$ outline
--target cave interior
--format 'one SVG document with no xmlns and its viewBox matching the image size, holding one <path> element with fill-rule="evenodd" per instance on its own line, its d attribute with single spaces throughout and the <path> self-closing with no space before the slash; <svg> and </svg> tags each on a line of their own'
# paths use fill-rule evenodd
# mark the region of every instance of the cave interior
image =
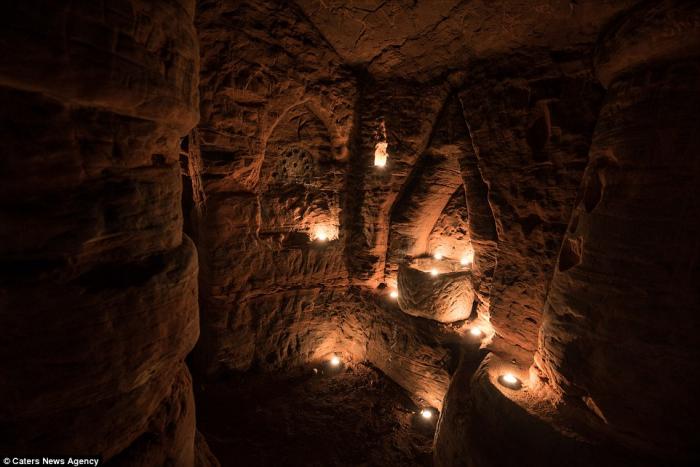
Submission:
<svg viewBox="0 0 700 467">
<path fill-rule="evenodd" d="M 94 456 L 107 466 L 425 466 L 446 467 L 601 466 L 678 467 L 700 465 L 700 70 L 700 2 L 692 0 L 26 0 L 5 4 L 0 39 L 0 241 L 0 452 L 7 465 L 48 456 Z"/>
</svg>

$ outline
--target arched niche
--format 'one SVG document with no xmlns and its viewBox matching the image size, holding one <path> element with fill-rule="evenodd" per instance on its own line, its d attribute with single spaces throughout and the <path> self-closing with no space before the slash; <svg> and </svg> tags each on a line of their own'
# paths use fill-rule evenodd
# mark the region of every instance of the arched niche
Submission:
<svg viewBox="0 0 700 467">
<path fill-rule="evenodd" d="M 300 105 L 291 109 L 281 116 L 267 142 L 260 172 L 260 191 L 266 191 L 275 186 L 302 185 L 323 188 L 324 183 L 323 174 L 333 160 L 330 134 L 323 122 L 305 105 Z"/>
<path fill-rule="evenodd" d="M 261 206 L 261 231 L 305 232 L 313 239 L 323 233 L 330 241 L 338 237 L 340 204 L 339 193 L 343 186 L 343 172 L 333 157 L 331 135 L 325 124 L 304 104 L 289 109 L 280 117 L 267 141 L 261 166 L 258 187 Z"/>
</svg>

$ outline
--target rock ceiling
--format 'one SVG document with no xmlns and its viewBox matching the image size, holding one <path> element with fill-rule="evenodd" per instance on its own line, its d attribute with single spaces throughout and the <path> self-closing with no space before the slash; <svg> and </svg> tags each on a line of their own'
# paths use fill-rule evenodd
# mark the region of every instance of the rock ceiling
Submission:
<svg viewBox="0 0 700 467">
<path fill-rule="evenodd" d="M 366 66 L 374 76 L 397 76 L 427 79 L 454 68 L 463 68 L 469 60 L 525 47 L 548 47 L 554 49 L 563 49 L 594 40 L 603 24 L 633 3 L 629 0 L 426 0 L 347 1 L 341 0 L 296 0 L 299 6 L 337 52 L 348 64 Z"/>
</svg>

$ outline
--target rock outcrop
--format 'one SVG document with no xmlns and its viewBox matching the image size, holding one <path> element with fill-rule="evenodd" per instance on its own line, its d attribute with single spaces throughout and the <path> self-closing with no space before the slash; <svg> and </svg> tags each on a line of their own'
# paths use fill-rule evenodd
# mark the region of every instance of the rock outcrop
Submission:
<svg viewBox="0 0 700 467">
<path fill-rule="evenodd" d="M 0 401 L 0 452 L 21 455 L 96 454 L 115 465 L 194 465 L 195 417 L 191 378 L 183 360 L 198 338 L 197 257 L 193 243 L 182 233 L 181 191 L 178 158 L 180 140 L 198 121 L 197 78 L 199 55 L 193 23 L 194 1 L 132 1 L 118 2 L 24 2 L 7 6 L 3 12 L 0 75 L 0 131 L 4 146 L 0 172 L 0 327 L 4 330 L 0 346 Z"/>
<path fill-rule="evenodd" d="M 698 415 L 691 394 L 699 379 L 697 361 L 698 306 L 697 273 L 692 252 L 697 248 L 697 165 L 692 152 L 696 150 L 698 61 L 698 7 L 691 1 L 645 2 L 609 25 L 596 47 L 595 72 L 607 89 L 595 127 L 586 168 L 547 291 L 535 295 L 543 314 L 534 316 L 541 324 L 533 367 L 528 368 L 497 345 L 462 387 L 453 379 L 447 397 L 436 444 L 436 465 L 560 465 L 564 457 L 569 465 L 692 465 L 698 462 L 697 433 L 693 426 Z M 500 327 L 499 301 L 509 296 L 508 290 L 499 290 L 499 268 L 510 259 L 507 242 L 500 241 L 491 319 L 504 340 L 531 345 L 531 331 L 514 334 Z M 521 388 L 516 392 L 498 380 L 508 371 L 521 380 Z M 533 122 L 532 134 L 548 135 L 555 114 L 542 112 L 546 125 L 539 129 Z M 548 191 L 547 204 L 561 198 L 561 208 L 569 205 L 570 191 L 564 199 Z M 551 253 L 535 262 L 540 265 L 551 264 Z M 457 371 L 470 375 L 468 359 Z M 496 220 L 505 218 L 494 203 Z M 508 450 L 495 440 L 508 440 Z M 490 185 L 492 196 L 499 186 Z"/>
<path fill-rule="evenodd" d="M 595 68 L 609 89 L 598 122 L 576 210 L 571 219 L 548 295 L 536 362 L 542 378 L 557 391 L 578 402 L 597 416 L 621 443 L 669 462 L 698 462 L 696 419 L 700 414 L 692 396 L 700 379 L 698 338 L 700 297 L 697 287 L 700 276 L 693 252 L 698 250 L 700 201 L 697 190 L 700 172 L 696 157 L 698 148 L 700 60 L 700 9 L 694 2 L 665 2 L 636 10 L 606 33 L 601 42 Z"/>
</svg>

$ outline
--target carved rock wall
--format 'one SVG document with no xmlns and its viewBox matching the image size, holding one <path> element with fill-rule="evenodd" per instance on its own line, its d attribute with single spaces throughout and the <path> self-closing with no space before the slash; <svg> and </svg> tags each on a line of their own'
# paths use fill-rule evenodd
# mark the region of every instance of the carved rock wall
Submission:
<svg viewBox="0 0 700 467">
<path fill-rule="evenodd" d="M 324 350 L 324 339 L 331 339 L 335 321 L 320 304 L 334 294 L 333 289 L 348 286 L 348 275 L 342 255 L 343 239 L 339 228 L 355 90 L 353 75 L 341 67 L 337 56 L 293 4 L 273 2 L 202 1 L 198 5 L 197 27 L 202 48 L 201 96 L 202 120 L 198 129 L 202 168 L 200 173 L 207 202 L 198 230 L 201 267 L 202 336 L 194 360 L 201 371 L 208 374 L 226 370 L 244 370 L 255 367 L 274 368 L 283 364 L 304 361 Z"/>
<path fill-rule="evenodd" d="M 470 60 L 506 53 L 524 46 L 539 47 L 565 47 L 570 44 L 592 43 L 605 22 L 633 4 L 635 0 L 592 0 L 584 2 L 575 1 L 521 0 L 442 0 L 437 2 L 392 0 L 374 0 L 359 2 L 349 2 L 342 0 L 296 0 L 310 20 L 314 23 L 347 63 L 364 66 L 373 75 L 384 78 L 402 77 L 426 81 L 456 68 L 470 68 Z"/>
<path fill-rule="evenodd" d="M 487 187 L 488 203 L 494 217 L 497 239 L 497 257 L 490 294 L 490 320 L 500 338 L 493 344 L 528 364 L 535 349 L 547 285 L 553 274 L 556 258 L 586 162 L 591 138 L 603 92 L 590 71 L 591 48 L 583 47 L 564 54 L 555 54 L 540 50 L 524 51 L 475 64 L 460 96 L 469 129 L 478 171 L 472 167 L 472 189 L 479 190 L 479 176 Z M 480 237 L 489 241 L 491 222 L 480 222 L 487 227 Z M 479 249 L 477 245 L 475 261 L 479 261 Z M 490 270 L 488 263 L 483 269 Z"/>
<path fill-rule="evenodd" d="M 696 190 L 700 173 L 696 155 L 698 150 L 697 85 L 700 80 L 700 61 L 690 56 L 689 46 L 698 54 L 700 8 L 691 2 L 667 2 L 639 9 L 609 31 L 602 39 L 597 68 L 609 83 L 607 97 L 597 125 L 590 160 L 562 249 L 547 301 L 536 364 L 550 385 L 597 415 L 622 443 L 670 462 L 698 462 L 696 419 L 699 414 L 692 398 L 700 378 L 697 364 L 700 298 L 697 288 L 699 274 L 694 253 L 698 248 L 700 200 Z M 655 48 L 640 49 L 640 42 L 665 44 L 664 57 L 660 57 Z"/>
<path fill-rule="evenodd" d="M 383 282 L 390 212 L 416 162 L 425 149 L 449 88 L 447 83 L 415 90 L 412 83 L 379 82 L 343 67 L 339 58 L 297 8 L 272 2 L 203 2 L 198 5 L 197 25 L 203 53 L 201 84 L 202 119 L 198 128 L 201 177 L 206 201 L 201 222 L 197 228 L 201 267 L 202 335 L 193 358 L 196 368 L 206 374 L 254 369 L 273 370 L 322 358 L 333 352 L 374 363 L 417 397 L 439 408 L 449 380 L 450 345 L 444 342 L 452 334 L 435 323 L 402 313 L 384 288 L 374 289 Z M 373 166 L 376 142 L 388 141 L 390 157 L 384 169 Z M 435 217 L 462 183 L 457 168 L 454 181 Z M 426 223 L 423 241 L 426 245 L 435 221 Z M 416 102 L 429 119 L 415 119 Z M 351 283 L 362 286 L 348 292 Z"/>
<path fill-rule="evenodd" d="M 10 5 L 3 13 L 0 74 L 0 131 L 4 146 L 0 172 L 0 325 L 4 333 L 0 347 L 1 451 L 21 454 L 98 454 L 115 465 L 194 465 L 195 422 L 191 380 L 183 360 L 198 338 L 197 257 L 193 243 L 182 233 L 181 190 L 178 157 L 180 139 L 198 120 L 198 48 L 193 23 L 194 1 L 132 1 L 118 2 L 23 2 Z"/>
<path fill-rule="evenodd" d="M 534 365 L 528 368 L 497 343 L 475 372 L 473 359 L 463 358 L 448 391 L 436 442 L 435 461 L 437 465 L 560 465 L 563 457 L 570 465 L 692 465 L 698 462 L 697 433 L 693 426 L 698 415 L 691 394 L 698 381 L 697 363 L 698 299 L 693 251 L 697 250 L 697 201 L 696 122 L 698 70 L 698 7 L 693 1 L 644 2 L 608 26 L 596 47 L 595 72 L 608 89 L 593 134 L 586 168 L 556 262 L 548 252 L 536 263 L 554 266 L 553 278 L 546 291 Z M 536 116 L 526 138 L 531 149 L 550 145 L 530 145 L 553 133 L 556 112 L 549 101 L 539 114 L 552 122 L 539 127 Z M 499 288 L 499 268 L 514 258 L 503 226 L 499 226 L 499 252 L 494 289 Z M 497 330 L 503 329 L 501 295 L 493 294 L 492 321 Z M 502 385 L 497 378 L 510 371 L 523 381 L 517 392 Z M 489 185 L 497 222 L 504 212 L 498 201 L 499 185 Z M 518 342 L 519 337 L 506 328 L 502 341 Z M 545 295 L 524 296 L 523 303 L 532 303 Z M 545 198 L 549 201 L 564 200 L 554 191 Z M 502 440 L 508 440 L 508 449 L 503 449 Z M 471 377 L 457 381 L 460 374 Z"/>
</svg>

